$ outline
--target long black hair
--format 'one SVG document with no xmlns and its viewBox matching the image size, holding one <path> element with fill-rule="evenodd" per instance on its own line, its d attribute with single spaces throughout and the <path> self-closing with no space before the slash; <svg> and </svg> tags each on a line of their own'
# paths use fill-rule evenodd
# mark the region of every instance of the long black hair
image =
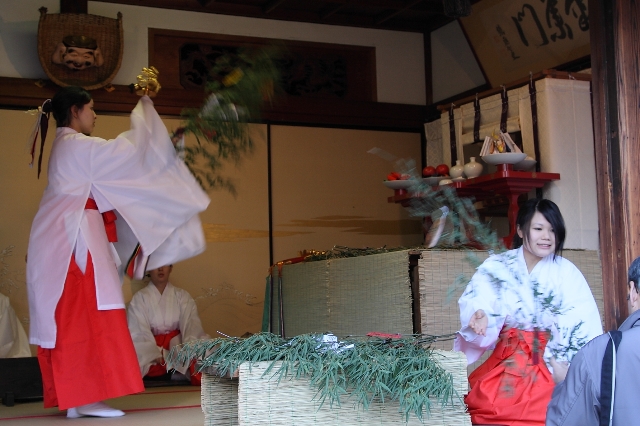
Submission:
<svg viewBox="0 0 640 426">
<path fill-rule="evenodd" d="M 628 280 L 629 282 L 633 281 L 635 286 L 636 290 L 640 292 L 640 257 L 637 257 L 632 263 L 629 268 L 628 273 Z"/>
<path fill-rule="evenodd" d="M 555 242 L 554 259 L 561 254 L 563 248 L 566 235 L 566 230 L 563 218 L 558 207 L 553 201 L 546 199 L 536 199 L 529 199 L 519 210 L 516 221 L 516 225 L 523 233 L 525 240 L 528 239 L 531 222 L 535 212 L 540 212 L 550 224 L 555 234 Z M 513 248 L 518 248 L 524 244 L 523 238 L 516 233 L 513 240 Z"/>
<path fill-rule="evenodd" d="M 74 105 L 79 109 L 81 109 L 92 100 L 92 96 L 88 91 L 78 86 L 67 86 L 59 90 L 54 96 L 49 104 L 51 108 L 51 111 L 56 121 L 57 127 L 63 127 L 68 126 L 71 122 L 71 109 Z"/>
</svg>

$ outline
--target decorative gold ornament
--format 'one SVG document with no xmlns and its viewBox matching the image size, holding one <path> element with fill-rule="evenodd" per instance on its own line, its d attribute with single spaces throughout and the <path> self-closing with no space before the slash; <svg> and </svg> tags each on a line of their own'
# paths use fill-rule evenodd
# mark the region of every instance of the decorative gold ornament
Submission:
<svg viewBox="0 0 640 426">
<path fill-rule="evenodd" d="M 142 68 L 142 74 L 137 76 L 138 83 L 134 84 L 134 88 L 137 94 L 140 96 L 148 95 L 150 97 L 154 97 L 158 93 L 161 88 L 161 86 L 158 80 L 159 71 L 153 66 L 148 67 L 150 68 Z"/>
<path fill-rule="evenodd" d="M 232 86 L 236 84 L 241 80 L 244 75 L 244 72 L 239 68 L 235 68 L 235 69 L 225 76 L 222 81 L 223 85 L 226 87 Z"/>
</svg>

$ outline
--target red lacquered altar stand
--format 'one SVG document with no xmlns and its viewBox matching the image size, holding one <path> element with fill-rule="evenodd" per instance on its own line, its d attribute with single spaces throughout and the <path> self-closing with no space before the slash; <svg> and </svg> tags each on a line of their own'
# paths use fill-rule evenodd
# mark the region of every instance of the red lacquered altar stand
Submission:
<svg viewBox="0 0 640 426">
<path fill-rule="evenodd" d="M 516 233 L 516 220 L 519 208 L 518 203 L 518 197 L 522 194 L 527 193 L 533 189 L 541 188 L 547 183 L 560 179 L 560 174 L 554 173 L 523 171 L 514 171 L 512 164 L 499 164 L 496 172 L 475 178 L 468 179 L 464 181 L 452 183 L 448 185 L 454 188 L 460 197 L 473 197 L 478 201 L 497 195 L 506 197 L 509 202 L 507 215 L 510 228 L 509 235 L 504 238 L 505 246 L 509 248 Z M 388 197 L 388 202 L 401 204 L 407 206 L 413 195 L 405 191 L 404 193 L 395 193 L 393 197 Z"/>
</svg>

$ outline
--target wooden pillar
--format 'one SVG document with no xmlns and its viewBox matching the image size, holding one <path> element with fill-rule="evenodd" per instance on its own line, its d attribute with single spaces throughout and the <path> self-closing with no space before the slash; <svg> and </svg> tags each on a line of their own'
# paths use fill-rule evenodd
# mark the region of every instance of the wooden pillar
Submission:
<svg viewBox="0 0 640 426">
<path fill-rule="evenodd" d="M 621 0 L 589 0 L 591 42 L 593 110 L 601 256 L 603 271 L 605 325 L 607 329 L 617 328 L 628 315 L 628 308 L 626 300 L 627 271 L 631 261 L 640 255 L 640 112 L 640 82 L 638 73 L 640 53 L 640 31 L 637 24 L 640 20 L 640 5 L 637 1 Z"/>
<path fill-rule="evenodd" d="M 432 61 L 431 38 L 431 32 L 423 32 L 423 39 L 424 60 L 425 78 L 425 93 L 426 105 L 428 106 L 433 104 L 433 72 Z M 427 165 L 427 150 L 426 143 L 427 143 L 424 125 L 421 131 L 421 156 L 420 171 Z M 425 114 L 425 120 L 429 119 L 429 114 Z"/>
<path fill-rule="evenodd" d="M 425 75 L 425 85 L 426 105 L 431 105 L 433 102 L 432 62 L 431 37 L 431 33 L 426 31 L 423 35 L 423 40 Z"/>
</svg>

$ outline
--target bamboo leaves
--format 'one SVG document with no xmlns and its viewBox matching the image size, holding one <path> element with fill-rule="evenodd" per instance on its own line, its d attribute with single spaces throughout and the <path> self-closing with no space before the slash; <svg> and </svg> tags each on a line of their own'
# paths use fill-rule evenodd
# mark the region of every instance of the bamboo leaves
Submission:
<svg viewBox="0 0 640 426">
<path fill-rule="evenodd" d="M 271 101 L 279 84 L 279 72 L 276 61 L 278 54 L 277 48 L 273 47 L 259 50 L 240 50 L 236 53 L 226 53 L 217 58 L 214 66 L 210 71 L 210 80 L 206 84 L 204 105 L 199 109 L 185 109 L 182 113 L 183 122 L 182 127 L 176 130 L 173 136 L 178 138 L 190 134 L 195 135 L 196 143 L 184 147 L 181 151 L 187 166 L 204 189 L 224 188 L 235 194 L 235 190 L 232 181 L 220 175 L 220 167 L 227 161 L 238 162 L 253 151 L 254 140 L 248 124 L 259 119 L 260 110 L 264 103 Z"/>
<path fill-rule="evenodd" d="M 399 338 L 348 338 L 339 342 L 323 341 L 323 334 L 303 334 L 290 339 L 285 339 L 270 333 L 260 333 L 245 339 L 225 338 L 190 342 L 172 350 L 168 362 L 169 367 L 183 365 L 194 359 L 199 360 L 199 371 L 214 366 L 220 376 L 235 372 L 242 362 L 272 361 L 264 374 L 276 380 L 306 379 L 317 391 L 315 397 L 321 406 L 326 403 L 339 406 L 348 401 L 367 410 L 373 401 L 398 400 L 404 417 L 409 420 L 411 413 L 422 420 L 424 414 L 429 415 L 432 404 L 448 405 L 461 397 L 454 391 L 452 375 L 444 370 L 433 356 L 429 344 L 438 340 L 448 339 L 452 336 L 407 336 Z"/>
</svg>

